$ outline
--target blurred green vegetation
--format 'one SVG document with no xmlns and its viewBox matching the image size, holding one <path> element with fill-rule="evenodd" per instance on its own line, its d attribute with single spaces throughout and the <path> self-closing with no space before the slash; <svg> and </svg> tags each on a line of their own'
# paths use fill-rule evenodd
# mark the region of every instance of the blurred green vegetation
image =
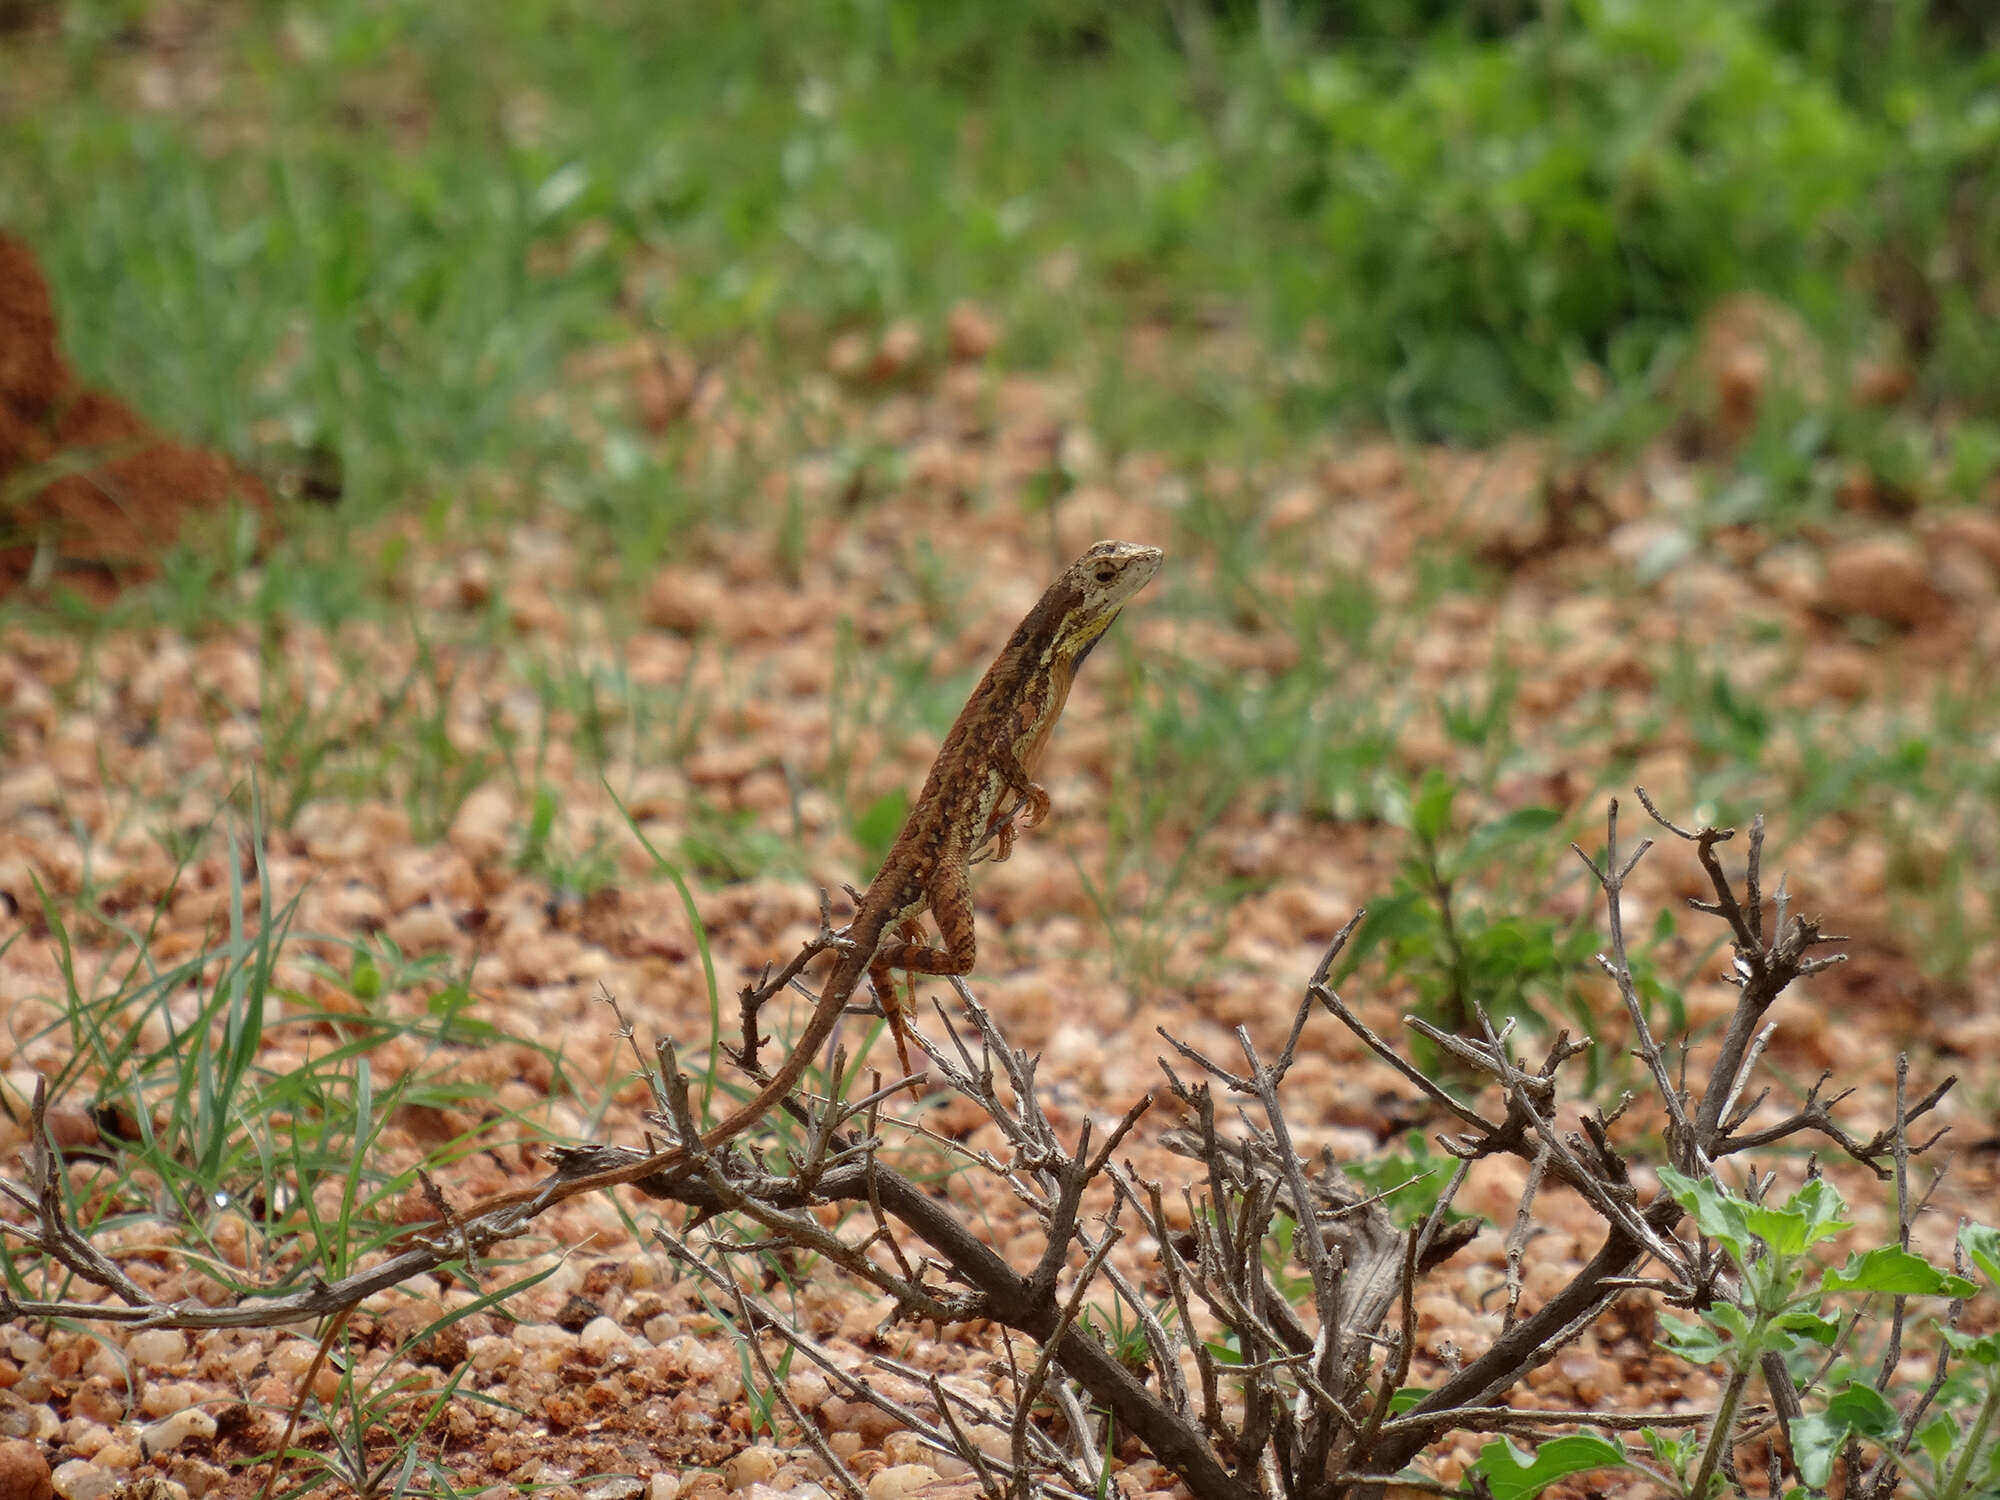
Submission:
<svg viewBox="0 0 2000 1500">
<path fill-rule="evenodd" d="M 404 508 L 490 470 L 533 492 L 630 515 L 619 495 L 675 487 L 683 510 L 731 506 L 738 496 L 694 493 L 647 457 L 522 414 L 575 350 L 647 327 L 704 350 L 758 337 L 780 361 L 811 357 L 831 332 L 913 314 L 934 332 L 954 299 L 977 296 L 1001 315 L 1006 365 L 1056 363 L 1085 372 L 1111 441 L 1237 453 L 1334 422 L 1472 442 L 1552 424 L 1589 447 L 1647 436 L 1673 418 L 1672 384 L 1703 316 L 1724 296 L 1757 290 L 1804 317 L 1832 366 L 1863 350 L 1908 366 L 1919 447 L 1942 416 L 2000 433 L 2000 133 L 2000 20 L 1967 0 L 1428 0 L 1422 4 L 1062 0 L 780 0 L 712 7 L 538 0 L 507 6 L 375 0 L 190 12 L 128 0 L 37 5 L 1 44 L 0 220 L 32 240 L 57 284 L 69 347 L 87 376 L 111 380 L 165 425 L 248 454 L 275 439 L 342 455 L 351 496 Z M 1177 352 L 1161 381 L 1127 373 L 1125 333 L 1141 321 L 1167 330 Z M 1849 446 L 1896 450 L 1874 423 Z M 1213 346 L 1233 333 L 1253 354 L 1227 360 Z"/>
</svg>

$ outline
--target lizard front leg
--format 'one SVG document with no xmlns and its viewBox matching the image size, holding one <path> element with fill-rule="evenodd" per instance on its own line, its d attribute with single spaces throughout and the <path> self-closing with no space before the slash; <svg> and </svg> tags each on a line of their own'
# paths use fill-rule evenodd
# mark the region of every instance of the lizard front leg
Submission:
<svg viewBox="0 0 2000 1500">
<path fill-rule="evenodd" d="M 981 842 L 997 841 L 997 848 L 989 857 L 994 864 L 1009 859 L 1017 833 L 1014 822 L 1019 818 L 1023 826 L 1031 828 L 1039 825 L 1050 811 L 1050 800 L 1044 788 L 1032 780 L 1011 746 L 1000 742 L 992 747 L 992 764 L 1001 776 L 1006 790 L 1014 794 L 1015 800 L 1003 810 L 997 807 L 989 820 Z"/>
</svg>

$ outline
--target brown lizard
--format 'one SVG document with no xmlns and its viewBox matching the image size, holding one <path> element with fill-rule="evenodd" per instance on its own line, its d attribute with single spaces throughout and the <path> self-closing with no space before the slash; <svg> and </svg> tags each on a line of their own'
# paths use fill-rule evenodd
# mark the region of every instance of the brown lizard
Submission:
<svg viewBox="0 0 2000 1500">
<path fill-rule="evenodd" d="M 960 712 L 880 869 L 860 898 L 808 1023 L 775 1074 L 746 1103 L 700 1136 L 703 1148 L 713 1149 L 753 1126 L 786 1097 L 833 1032 L 864 973 L 869 977 L 892 1024 L 906 1073 L 911 1071 L 891 971 L 959 976 L 972 971 L 976 952 L 968 869 L 991 843 L 995 860 L 1011 851 L 1016 816 L 1032 828 L 1047 814 L 1049 798 L 1032 779 L 1067 699 L 1077 669 L 1129 600 L 1154 576 L 1163 556 L 1157 547 L 1105 540 L 1092 546 L 1055 580 L 1013 633 Z M 685 1147 L 648 1155 L 612 1148 L 574 1153 L 570 1164 L 536 1186 L 484 1200 L 459 1216 L 460 1222 L 506 1207 L 563 1197 L 669 1173 L 687 1160 Z M 943 946 L 925 942 L 916 920 L 928 908 L 934 917 Z M 617 1164 L 589 1170 L 610 1155 Z"/>
</svg>

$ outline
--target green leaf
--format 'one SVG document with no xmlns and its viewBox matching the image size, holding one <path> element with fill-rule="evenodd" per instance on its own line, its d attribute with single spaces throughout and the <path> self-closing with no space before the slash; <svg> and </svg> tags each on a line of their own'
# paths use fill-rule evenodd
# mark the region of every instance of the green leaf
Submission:
<svg viewBox="0 0 2000 1500">
<path fill-rule="evenodd" d="M 1344 975 L 1351 972 L 1376 948 L 1384 943 L 1431 930 L 1432 920 L 1428 904 L 1414 891 L 1402 891 L 1370 904 L 1366 917 L 1342 957 L 1340 972 Z"/>
<path fill-rule="evenodd" d="M 1662 1312 L 1657 1318 L 1662 1331 L 1659 1343 L 1687 1362 L 1698 1365 L 1717 1363 L 1724 1359 L 1729 1345 L 1720 1332 L 1706 1323 L 1684 1319 Z"/>
<path fill-rule="evenodd" d="M 1749 1318 L 1742 1309 L 1732 1303 L 1718 1302 L 1707 1311 L 1707 1318 L 1739 1343 L 1747 1342 L 1751 1332 Z"/>
<path fill-rule="evenodd" d="M 1430 1393 L 1429 1388 L 1417 1386 L 1407 1386 L 1398 1389 L 1390 1399 L 1390 1415 L 1401 1415 L 1411 1410 Z"/>
<path fill-rule="evenodd" d="M 1843 1267 L 1826 1272 L 1822 1284 L 1825 1291 L 1857 1290 L 1898 1295 L 1942 1295 L 1965 1298 L 1978 1289 L 1973 1283 L 1935 1267 L 1921 1257 L 1895 1246 L 1885 1246 L 1851 1257 Z"/>
<path fill-rule="evenodd" d="M 1690 1178 L 1669 1167 L 1661 1166 L 1657 1174 L 1665 1190 L 1690 1213 L 1702 1233 L 1724 1245 L 1740 1263 L 1749 1258 L 1754 1237 L 1745 1218 L 1743 1201 L 1726 1193 L 1711 1180 Z"/>
<path fill-rule="evenodd" d="M 1452 807 L 1456 791 L 1455 782 L 1437 767 L 1425 771 L 1412 803 L 1410 811 L 1410 828 L 1418 839 L 1427 845 L 1436 846 L 1450 833 L 1452 821 Z"/>
<path fill-rule="evenodd" d="M 1878 1442 L 1892 1438 L 1899 1430 L 1900 1418 L 1894 1406 L 1879 1392 L 1869 1385 L 1851 1383 L 1828 1400 L 1826 1411 L 1828 1416 L 1843 1423 L 1847 1429 L 1866 1439 Z"/>
<path fill-rule="evenodd" d="M 1969 1224 L 1960 1229 L 1958 1240 L 1968 1256 L 1989 1281 L 2000 1287 L 2000 1230 L 1981 1224 Z"/>
<path fill-rule="evenodd" d="M 1853 1226 L 1839 1217 L 1846 1209 L 1845 1201 L 1830 1181 L 1816 1178 L 1803 1185 L 1786 1203 L 1784 1211 L 1802 1213 L 1805 1220 L 1805 1245 L 1809 1246 L 1843 1232 Z"/>
<path fill-rule="evenodd" d="M 1852 1226 L 1838 1217 L 1847 1207 L 1837 1190 L 1824 1179 L 1813 1179 L 1796 1192 L 1781 1206 L 1744 1204 L 1742 1211 L 1746 1227 L 1778 1255 L 1794 1258 L 1811 1245 L 1842 1232 Z"/>
<path fill-rule="evenodd" d="M 1530 1453 L 1523 1453 L 1504 1437 L 1484 1445 L 1472 1469 L 1486 1477 L 1494 1500 L 1528 1500 L 1552 1483 L 1575 1474 L 1628 1466 L 1623 1446 L 1595 1435 L 1575 1434 L 1550 1439 Z"/>
<path fill-rule="evenodd" d="M 1810 1487 L 1816 1490 L 1825 1488 L 1830 1478 L 1834 1460 L 1847 1435 L 1846 1429 L 1822 1413 L 1814 1413 L 1791 1423 L 1791 1438 L 1794 1456 L 1802 1476 Z"/>
<path fill-rule="evenodd" d="M 1812 1488 L 1823 1488 L 1828 1482 L 1836 1456 L 1851 1434 L 1878 1443 L 1889 1440 L 1898 1431 L 1899 1419 L 1893 1406 L 1873 1388 L 1852 1383 L 1831 1398 L 1823 1412 L 1813 1413 L 1791 1425 L 1793 1449 L 1802 1476 Z"/>
<path fill-rule="evenodd" d="M 1941 1467 L 1951 1454 L 1958 1430 L 1958 1422 L 1950 1416 L 1940 1416 L 1920 1429 L 1916 1436 L 1917 1441 L 1935 1466 Z"/>
<path fill-rule="evenodd" d="M 1788 1208 L 1746 1204 L 1741 1209 L 1742 1220 L 1748 1231 L 1779 1255 L 1796 1256 L 1803 1252 L 1807 1245 L 1808 1222 L 1805 1214 Z"/>
<path fill-rule="evenodd" d="M 1976 1364 L 1989 1368 L 2000 1364 L 2000 1331 L 1975 1337 L 1949 1328 L 1939 1327 L 1939 1333 L 1954 1352 Z"/>
<path fill-rule="evenodd" d="M 1663 1432 L 1646 1426 L 1639 1431 L 1653 1458 L 1675 1476 L 1683 1476 L 1699 1449 L 1699 1434 L 1692 1430 L 1677 1432 Z"/>
<path fill-rule="evenodd" d="M 1776 1326 L 1785 1331 L 1805 1337 L 1823 1346 L 1831 1346 L 1838 1334 L 1840 1325 L 1839 1318 L 1826 1318 L 1806 1310 L 1799 1310 L 1784 1315 L 1776 1320 Z"/>
<path fill-rule="evenodd" d="M 1453 864 L 1454 874 L 1463 875 L 1477 871 L 1493 858 L 1516 844 L 1536 841 L 1561 822 L 1562 815 L 1558 810 L 1542 807 L 1524 807 L 1483 824 L 1469 834 Z"/>
</svg>

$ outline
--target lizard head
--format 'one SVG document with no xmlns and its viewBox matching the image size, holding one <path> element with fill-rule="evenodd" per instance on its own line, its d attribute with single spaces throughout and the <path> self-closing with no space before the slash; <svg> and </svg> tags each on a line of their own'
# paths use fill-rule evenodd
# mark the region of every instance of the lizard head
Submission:
<svg viewBox="0 0 2000 1500">
<path fill-rule="evenodd" d="M 1089 547 L 1053 584 L 1044 599 L 1047 615 L 1058 623 L 1053 651 L 1058 659 L 1067 658 L 1072 669 L 1100 638 L 1122 608 L 1158 571 L 1163 555 L 1159 548 L 1109 539 Z"/>
</svg>

